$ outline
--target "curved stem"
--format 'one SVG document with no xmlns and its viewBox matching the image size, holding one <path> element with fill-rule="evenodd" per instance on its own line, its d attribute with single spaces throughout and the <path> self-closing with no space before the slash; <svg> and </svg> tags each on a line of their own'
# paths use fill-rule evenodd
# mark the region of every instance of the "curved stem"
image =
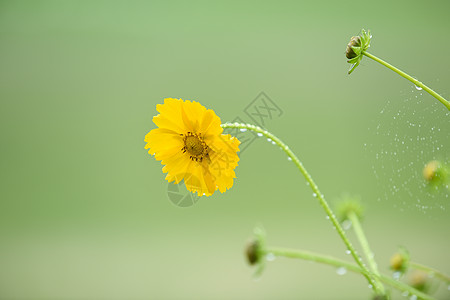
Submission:
<svg viewBox="0 0 450 300">
<path fill-rule="evenodd" d="M 450 102 L 448 101 L 439 94 L 418 80 L 414 78 L 397 68 L 377 57 L 363 50 L 362 54 L 367 56 L 368 57 L 385 66 L 398 74 L 406 79 L 407 79 L 417 86 L 421 88 L 426 91 L 438 100 L 447 107 L 448 110 L 450 110 Z"/>
<path fill-rule="evenodd" d="M 439 278 L 447 283 L 450 283 L 450 276 L 447 275 L 443 273 L 438 270 L 432 268 L 418 263 L 412 262 L 410 260 L 409 264 L 411 267 L 424 271 L 428 273 L 432 273 L 434 276 Z"/>
<path fill-rule="evenodd" d="M 330 256 L 318 254 L 312 252 L 299 250 L 290 249 L 274 247 L 270 247 L 265 249 L 265 253 L 270 253 L 276 256 L 290 258 L 307 260 L 329 265 L 337 267 L 344 267 L 346 270 L 362 274 L 364 275 L 364 271 L 359 267 L 355 265 L 339 259 Z M 382 281 L 391 286 L 401 291 L 405 291 L 422 299 L 432 300 L 434 298 L 404 283 L 395 280 L 382 274 L 380 275 L 374 275 L 378 280 Z"/>
<path fill-rule="evenodd" d="M 374 255 L 370 248 L 369 244 L 363 230 L 358 217 L 353 211 L 350 211 L 347 216 L 348 218 L 352 223 L 353 228 L 355 232 L 356 236 L 359 241 L 368 262 L 369 267 L 375 276 L 376 274 L 379 278 L 380 274 L 378 270 L 377 265 L 374 259 Z M 379 285 L 380 290 L 384 293 L 384 288 L 382 284 L 379 280 L 376 280 L 378 285 Z"/>
<path fill-rule="evenodd" d="M 310 175 L 295 154 L 278 138 L 269 132 L 255 125 L 239 123 L 226 123 L 221 125 L 224 128 L 233 128 L 250 130 L 266 137 L 276 143 L 292 160 L 305 178 L 313 191 L 313 196 L 317 198 L 336 230 L 359 267 L 363 270 L 363 274 L 366 278 L 377 294 L 383 294 L 374 280 L 373 275 L 363 263 L 360 257 L 357 253 L 354 247 L 348 238 L 333 212 L 327 202 Z"/>
</svg>

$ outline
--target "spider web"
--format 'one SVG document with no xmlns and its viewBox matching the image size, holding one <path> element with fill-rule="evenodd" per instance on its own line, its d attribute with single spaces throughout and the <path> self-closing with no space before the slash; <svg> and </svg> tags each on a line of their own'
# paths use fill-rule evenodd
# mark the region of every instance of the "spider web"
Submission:
<svg viewBox="0 0 450 300">
<path fill-rule="evenodd" d="M 393 207 L 402 211 L 413 209 L 418 209 L 425 213 L 431 210 L 445 210 L 450 199 L 448 185 L 437 190 L 430 188 L 423 179 L 422 172 L 426 163 L 432 160 L 438 160 L 448 166 L 450 162 L 450 113 L 442 104 L 425 92 L 412 88 L 413 89 L 402 93 L 399 99 L 388 101 L 379 113 L 374 125 L 369 128 L 368 141 L 364 146 L 371 162 L 373 173 L 378 184 L 377 201 L 388 201 L 393 204 Z"/>
</svg>

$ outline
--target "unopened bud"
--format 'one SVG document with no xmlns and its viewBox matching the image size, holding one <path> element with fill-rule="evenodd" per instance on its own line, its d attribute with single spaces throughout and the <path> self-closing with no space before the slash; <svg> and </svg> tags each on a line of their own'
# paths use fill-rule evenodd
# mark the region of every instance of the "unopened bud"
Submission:
<svg viewBox="0 0 450 300">
<path fill-rule="evenodd" d="M 424 177 L 426 181 L 430 182 L 437 177 L 440 164 L 438 161 L 435 160 L 428 163 L 427 163 L 423 170 L 423 177 Z"/>
<path fill-rule="evenodd" d="M 390 269 L 396 272 L 400 272 L 401 274 L 405 273 L 407 269 L 409 264 L 410 258 L 409 252 L 403 247 L 400 247 L 398 251 L 391 257 L 390 262 Z"/>
<path fill-rule="evenodd" d="M 371 39 L 372 37 L 369 30 L 367 32 L 362 28 L 360 36 L 353 36 L 347 46 L 346 51 L 346 57 L 349 59 L 346 61 L 352 65 L 347 73 L 351 74 L 355 68 L 359 65 L 362 59 L 364 51 L 366 51 L 370 46 Z"/>
<path fill-rule="evenodd" d="M 414 270 L 409 276 L 409 284 L 416 289 L 420 291 L 425 291 L 427 290 L 429 285 L 428 274 L 422 271 L 418 270 Z"/>
<path fill-rule="evenodd" d="M 347 46 L 346 51 L 346 57 L 349 59 L 355 58 L 358 54 L 355 53 L 352 47 L 360 47 L 361 45 L 361 38 L 358 36 L 353 36 Z"/>
<path fill-rule="evenodd" d="M 448 182 L 449 172 L 448 168 L 439 161 L 435 160 L 428 162 L 425 166 L 423 170 L 423 176 L 427 183 L 432 187 L 438 189 L 436 188 L 444 187 L 448 188 Z"/>
<path fill-rule="evenodd" d="M 404 270 L 405 266 L 406 259 L 405 259 L 404 255 L 403 255 L 399 253 L 396 253 L 391 257 L 390 262 L 390 268 L 395 271 L 399 271 Z"/>
<path fill-rule="evenodd" d="M 358 219 L 362 220 L 364 212 L 364 208 L 361 204 L 359 197 L 355 196 L 351 196 L 345 195 L 340 199 L 342 199 L 341 201 L 337 203 L 337 208 L 336 206 L 337 214 L 338 218 L 340 222 L 345 222 L 343 221 L 349 220 L 349 215 L 351 214 L 355 214 Z"/>
<path fill-rule="evenodd" d="M 248 243 L 245 251 L 247 259 L 250 265 L 252 265 L 256 264 L 260 261 L 261 257 L 261 249 L 260 244 L 258 240 L 253 240 Z"/>
</svg>

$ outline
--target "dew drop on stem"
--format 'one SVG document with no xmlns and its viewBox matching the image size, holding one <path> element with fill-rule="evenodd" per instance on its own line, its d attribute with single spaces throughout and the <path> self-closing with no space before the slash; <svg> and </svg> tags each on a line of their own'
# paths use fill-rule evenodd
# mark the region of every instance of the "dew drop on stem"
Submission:
<svg viewBox="0 0 450 300">
<path fill-rule="evenodd" d="M 267 261 L 274 261 L 275 259 L 275 255 L 272 253 L 267 253 L 266 258 Z"/>
<path fill-rule="evenodd" d="M 341 276 L 346 274 L 347 273 L 347 269 L 344 267 L 340 267 L 336 269 L 336 272 L 338 275 L 342 275 Z"/>
</svg>

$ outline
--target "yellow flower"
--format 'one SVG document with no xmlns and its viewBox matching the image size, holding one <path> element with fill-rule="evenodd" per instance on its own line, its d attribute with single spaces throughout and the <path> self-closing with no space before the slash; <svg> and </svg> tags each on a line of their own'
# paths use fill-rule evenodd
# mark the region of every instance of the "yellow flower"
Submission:
<svg viewBox="0 0 450 300">
<path fill-rule="evenodd" d="M 190 192 L 197 192 L 199 196 L 205 195 L 210 197 L 217 189 L 222 193 L 233 186 L 233 178 L 236 178 L 234 170 L 238 164 L 239 158 L 237 154 L 240 141 L 234 137 L 222 134 L 221 120 L 213 110 L 207 109 L 197 102 L 188 100 L 184 101 L 180 99 L 166 98 L 163 104 L 158 104 L 156 108 L 160 114 L 153 117 L 153 121 L 159 128 L 151 130 L 145 137 L 146 144 L 145 149 L 151 154 L 164 165 L 163 172 L 167 174 L 166 179 L 170 182 L 174 181 L 178 184 L 182 179 Z"/>
</svg>

